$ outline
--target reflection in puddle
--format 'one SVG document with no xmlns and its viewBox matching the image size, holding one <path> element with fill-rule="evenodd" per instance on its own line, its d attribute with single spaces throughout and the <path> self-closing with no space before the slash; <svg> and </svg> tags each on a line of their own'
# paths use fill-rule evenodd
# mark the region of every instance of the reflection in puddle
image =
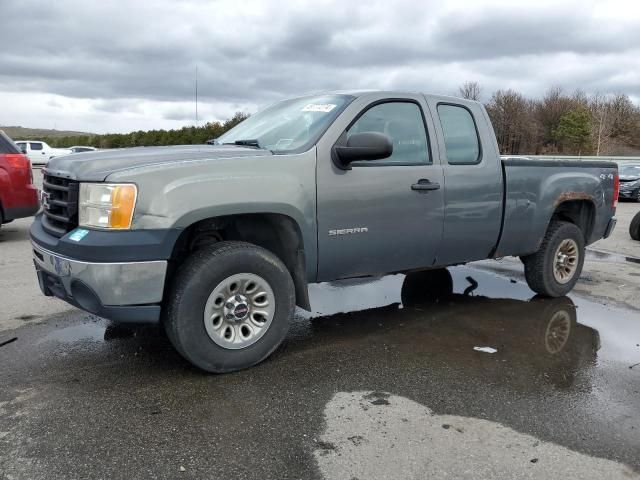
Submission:
<svg viewBox="0 0 640 480">
<path fill-rule="evenodd" d="M 467 267 L 448 268 L 450 279 L 448 285 L 443 277 L 436 275 L 435 281 L 430 284 L 428 278 L 420 278 L 425 286 L 420 290 L 408 284 L 412 276 L 394 275 L 373 279 L 350 280 L 310 286 L 310 294 L 314 313 L 299 312 L 298 319 L 293 326 L 293 332 L 305 336 L 325 325 L 338 324 L 355 329 L 363 335 L 381 324 L 387 328 L 386 336 L 401 335 L 392 328 L 397 323 L 429 321 L 430 334 L 436 336 L 442 334 L 440 324 L 446 321 L 455 342 L 483 331 L 483 336 L 476 335 L 476 345 L 502 343 L 519 339 L 525 344 L 520 346 L 523 355 L 532 346 L 533 338 L 539 339 L 545 349 L 561 353 L 580 331 L 591 330 L 592 343 L 599 348 L 601 340 L 607 358 L 631 364 L 636 363 L 640 357 L 640 324 L 637 312 L 610 307 L 579 297 L 545 298 L 536 296 L 523 282 L 513 283 L 500 276 Z M 310 332 L 306 326 L 309 318 L 313 327 Z M 338 339 L 343 329 L 334 333 Z M 532 328 L 538 333 L 533 337 Z"/>
<path fill-rule="evenodd" d="M 422 363 L 425 368 L 435 368 L 440 365 L 466 372 L 471 376 L 493 378 L 519 385 L 540 382 L 562 388 L 573 386 L 580 372 L 595 366 L 600 343 L 598 331 L 577 322 L 577 307 L 569 297 L 543 298 L 533 295 L 525 285 L 507 283 L 502 279 L 466 269 L 453 269 L 453 276 L 446 272 L 434 272 L 431 280 L 428 274 L 386 277 L 369 283 L 346 284 L 341 290 L 336 282 L 324 290 L 320 287 L 314 290 L 313 305 L 323 313 L 334 312 L 346 303 L 353 309 L 363 298 L 362 311 L 313 317 L 310 330 L 300 321 L 293 328 L 295 337 L 297 328 L 299 337 L 298 349 L 304 350 L 319 342 L 327 345 L 337 342 L 350 345 L 352 349 L 373 349 L 382 344 L 386 350 L 396 352 L 394 362 L 403 368 L 414 362 Z M 509 296 L 525 298 L 490 298 L 479 294 L 499 285 Z M 496 354 L 488 356 L 474 348 L 479 345 L 487 345 L 498 350 Z M 368 354 L 362 352 L 363 362 Z"/>
</svg>

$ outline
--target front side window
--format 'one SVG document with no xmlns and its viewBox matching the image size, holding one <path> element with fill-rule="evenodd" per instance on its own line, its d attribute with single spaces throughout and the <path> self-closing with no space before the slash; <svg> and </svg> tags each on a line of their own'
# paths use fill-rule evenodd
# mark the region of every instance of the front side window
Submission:
<svg viewBox="0 0 640 480">
<path fill-rule="evenodd" d="M 444 136 L 447 160 L 449 164 L 476 164 L 480 162 L 480 144 L 474 120 L 469 110 L 461 106 L 443 104 L 439 104 L 437 109 Z"/>
<path fill-rule="evenodd" d="M 430 160 L 427 136 L 420 107 L 412 102 L 389 102 L 376 105 L 368 109 L 347 131 L 347 139 L 355 133 L 372 132 L 382 133 L 389 137 L 393 144 L 393 152 L 391 156 L 385 159 L 363 162 L 354 162 L 354 165 L 377 164 L 393 165 L 394 164 L 405 165 L 428 164 Z"/>
<path fill-rule="evenodd" d="M 253 115 L 215 140 L 215 144 L 231 144 L 250 145 L 271 150 L 275 153 L 295 153 L 308 150 L 320 137 L 343 110 L 355 97 L 348 95 L 324 95 L 305 97 L 283 101 L 273 105 Z"/>
<path fill-rule="evenodd" d="M 41 143 L 34 143 L 30 142 L 29 145 L 30 145 L 30 149 L 36 151 L 34 150 L 38 150 L 38 151 L 43 149 L 43 147 Z"/>
</svg>

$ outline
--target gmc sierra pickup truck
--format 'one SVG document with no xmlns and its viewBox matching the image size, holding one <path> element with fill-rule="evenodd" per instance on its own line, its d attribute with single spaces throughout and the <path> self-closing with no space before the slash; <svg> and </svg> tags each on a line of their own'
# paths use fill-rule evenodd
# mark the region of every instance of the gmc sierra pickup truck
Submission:
<svg viewBox="0 0 640 480">
<path fill-rule="evenodd" d="M 607 162 L 543 161 L 501 158 L 489 118 L 481 103 L 456 98 L 400 92 L 341 92 L 290 99 L 264 109 L 207 145 L 123 149 L 53 158 L 44 172 L 44 208 L 31 227 L 34 260 L 41 289 L 91 313 L 119 322 L 162 322 L 173 345 L 188 361 L 209 372 L 227 372 L 254 365 L 269 356 L 285 338 L 296 305 L 309 311 L 308 283 L 407 272 L 415 286 L 429 288 L 438 269 L 483 259 L 517 255 L 523 260 L 527 283 L 536 293 L 559 297 L 573 289 L 583 266 L 585 246 L 612 233 L 618 193 L 617 165 Z"/>
</svg>

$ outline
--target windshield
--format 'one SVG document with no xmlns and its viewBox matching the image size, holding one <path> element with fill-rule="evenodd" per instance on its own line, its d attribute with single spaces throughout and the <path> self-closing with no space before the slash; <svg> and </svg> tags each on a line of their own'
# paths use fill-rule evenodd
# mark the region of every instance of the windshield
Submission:
<svg viewBox="0 0 640 480">
<path fill-rule="evenodd" d="M 619 167 L 619 171 L 620 175 L 629 176 L 640 176 L 640 165 L 629 165 L 625 166 L 621 166 Z"/>
<path fill-rule="evenodd" d="M 253 115 L 217 139 L 215 144 L 239 144 L 259 146 L 277 153 L 296 153 L 305 151 L 313 145 L 326 130 L 333 121 L 355 97 L 347 95 L 324 95 L 305 97 L 282 101 L 271 106 Z"/>
</svg>

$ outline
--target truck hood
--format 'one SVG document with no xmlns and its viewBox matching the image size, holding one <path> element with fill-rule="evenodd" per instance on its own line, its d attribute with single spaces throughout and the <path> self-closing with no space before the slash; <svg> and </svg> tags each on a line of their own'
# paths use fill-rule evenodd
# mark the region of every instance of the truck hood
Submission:
<svg viewBox="0 0 640 480">
<path fill-rule="evenodd" d="M 248 147 L 232 145 L 187 145 L 183 146 L 155 147 L 140 147 L 120 149 L 104 150 L 93 152 L 80 153 L 54 158 L 49 161 L 46 168 L 46 173 L 76 180 L 91 181 L 103 181 L 111 174 L 125 170 L 148 166 L 199 160 L 214 160 L 226 158 L 245 157 L 260 157 L 273 156 L 270 151 Z"/>
<path fill-rule="evenodd" d="M 634 175 L 620 175 L 619 180 L 622 182 L 627 182 L 640 180 L 640 176 Z"/>
</svg>

